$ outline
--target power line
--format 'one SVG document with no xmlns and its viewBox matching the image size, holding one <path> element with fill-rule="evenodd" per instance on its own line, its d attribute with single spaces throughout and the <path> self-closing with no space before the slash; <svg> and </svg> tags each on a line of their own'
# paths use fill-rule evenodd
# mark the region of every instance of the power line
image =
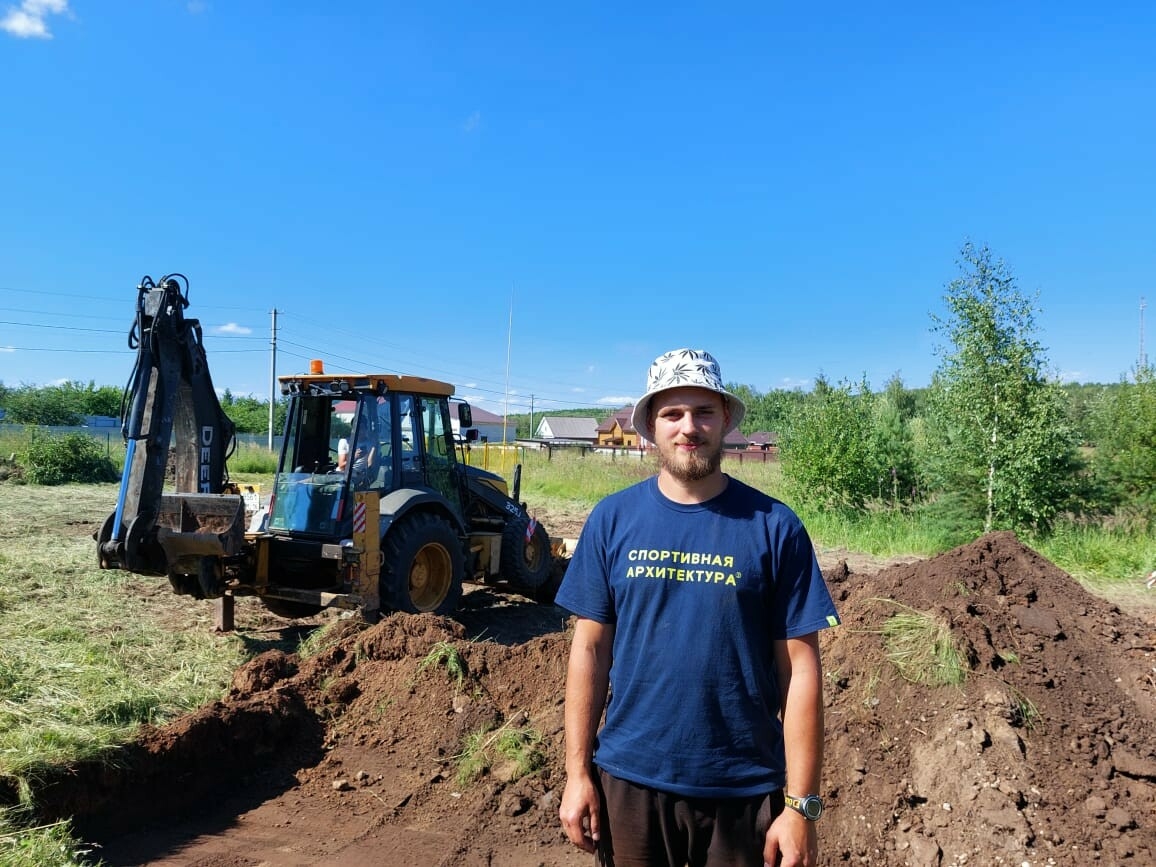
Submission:
<svg viewBox="0 0 1156 867">
<path fill-rule="evenodd" d="M 55 330 L 77 331 L 97 333 L 114 334 L 124 334 L 123 330 L 102 329 L 88 328 L 76 326 L 52 325 L 44 323 L 33 323 L 17 322 L 6 320 L 0 320 L 0 324 L 36 328 Z"/>
<path fill-rule="evenodd" d="M 9 292 L 33 295 L 38 297 L 63 298 L 73 298 L 92 301 L 97 301 L 103 304 L 119 304 L 123 302 L 125 293 L 121 292 L 117 297 L 111 297 L 107 295 L 96 295 L 27 289 L 5 286 L 0 286 L 0 292 Z M 263 308 L 245 306 L 213 304 L 213 310 L 236 310 L 250 312 L 265 312 Z M 135 284 L 131 291 L 137 292 Z"/>
<path fill-rule="evenodd" d="M 353 373 L 370 369 L 390 373 L 413 373 L 413 366 L 404 369 L 372 358 L 355 358 L 308 344 L 287 340 L 283 336 L 280 343 L 289 344 L 314 354 L 302 358 L 323 358 L 328 363 L 332 358 L 353 366 L 348 368 L 336 365 L 335 372 Z M 470 381 L 469 389 L 485 394 L 505 398 L 508 393 L 504 384 L 492 378 L 476 376 L 476 371 L 464 376 L 437 366 L 422 363 L 421 370 L 453 382 Z M 579 401 L 561 397 L 544 396 L 534 387 L 538 401 L 559 408 L 590 408 L 594 405 L 589 401 Z M 528 387 L 510 393 L 517 398 L 518 405 L 524 408 L 529 406 L 528 399 L 520 393 L 532 391 Z M 378 344 L 375 340 L 375 348 L 379 345 L 392 346 L 408 356 L 421 357 L 422 353 L 389 343 Z M 334 329 L 331 333 L 352 335 L 365 340 L 363 335 L 344 329 Z M 310 337 L 316 336 L 316 329 L 310 331 Z M 282 329 L 280 334 L 295 333 Z M 288 318 L 300 318 L 291 314 Z M 563 386 L 567 383 L 556 383 Z M 480 384 L 485 383 L 493 387 Z"/>
<path fill-rule="evenodd" d="M 512 404 L 515 408 L 532 410 L 536 400 L 540 407 L 548 405 L 558 409 L 595 407 L 593 403 L 545 395 L 538 389 L 528 398 L 523 394 L 531 389 L 518 389 L 489 377 L 479 377 L 474 370 L 467 376 L 435 366 L 421 364 L 422 369 L 449 381 L 469 382 L 463 389 Z M 279 345 L 295 347 L 309 354 L 304 355 L 283 349 L 283 354 L 306 361 L 316 358 L 335 359 L 351 366 L 347 371 L 337 367 L 337 372 L 357 372 L 371 369 L 397 373 L 413 373 L 412 368 L 404 370 L 377 360 L 356 357 L 320 348 L 310 343 L 299 343 L 282 337 Z M 125 335 L 129 328 L 100 328 L 27 321 L 0 320 L 0 324 L 56 332 Z M 261 335 L 218 334 L 209 329 L 205 332 L 206 344 L 213 340 L 211 355 L 266 352 L 264 347 L 241 349 L 224 348 L 222 343 L 237 341 L 266 341 Z M 423 353 L 398 344 L 380 340 L 353 330 L 327 326 L 326 335 L 343 336 L 359 341 L 372 340 L 374 349 L 389 348 L 406 357 L 423 357 Z M 63 354 L 127 354 L 130 350 L 119 348 L 84 349 L 72 347 L 26 346 L 7 345 L 2 348 L 12 352 L 47 352 Z M 0 286 L 0 291 L 34 295 L 39 297 L 70 298 L 111 303 L 107 297 L 75 293 L 46 292 Z M 39 311 L 22 308 L 0 308 L 6 312 L 42 315 L 80 317 L 92 321 L 92 315 L 62 311 Z M 300 315 L 278 310 L 279 316 L 310 323 L 309 337 L 316 337 L 316 321 Z M 248 307 L 223 307 L 215 304 L 213 309 L 256 310 Z M 280 326 L 281 334 L 294 334 Z M 112 321 L 114 317 L 100 317 Z M 556 383 L 564 388 L 567 383 Z"/>
</svg>

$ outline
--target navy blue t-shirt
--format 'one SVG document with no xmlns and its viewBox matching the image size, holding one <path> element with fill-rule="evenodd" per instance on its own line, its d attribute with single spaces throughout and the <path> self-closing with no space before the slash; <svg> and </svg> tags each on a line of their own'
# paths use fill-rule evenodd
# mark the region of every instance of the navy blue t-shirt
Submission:
<svg viewBox="0 0 1156 867">
<path fill-rule="evenodd" d="M 724 493 L 703 504 L 679 505 L 660 494 L 656 476 L 602 500 L 589 516 L 557 596 L 556 603 L 579 616 L 615 626 L 607 718 L 596 744 L 595 763 L 616 777 L 686 797 L 741 797 L 761 794 L 785 785 L 785 761 L 773 640 L 802 636 L 840 622 L 804 527 L 794 512 L 781 502 L 731 477 Z"/>
</svg>

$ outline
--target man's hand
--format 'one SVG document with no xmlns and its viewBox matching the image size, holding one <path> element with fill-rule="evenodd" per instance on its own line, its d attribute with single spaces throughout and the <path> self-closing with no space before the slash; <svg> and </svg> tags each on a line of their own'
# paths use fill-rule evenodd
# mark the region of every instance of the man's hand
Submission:
<svg viewBox="0 0 1156 867">
<path fill-rule="evenodd" d="M 774 867 L 815 867 L 818 863 L 818 854 L 817 831 L 814 822 L 808 820 L 794 810 L 786 808 L 774 821 L 767 831 L 763 855 L 765 864 Z"/>
<path fill-rule="evenodd" d="M 598 791 L 590 774 L 568 775 L 559 811 L 559 816 L 564 829 L 570 841 L 579 848 L 589 853 L 594 853 L 600 837 L 600 800 Z"/>
</svg>

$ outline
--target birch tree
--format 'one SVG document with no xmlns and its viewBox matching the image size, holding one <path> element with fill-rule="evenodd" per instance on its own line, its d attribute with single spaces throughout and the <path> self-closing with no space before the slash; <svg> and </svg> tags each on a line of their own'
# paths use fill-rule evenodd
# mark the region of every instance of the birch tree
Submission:
<svg viewBox="0 0 1156 867">
<path fill-rule="evenodd" d="M 1045 375 L 1045 350 L 1036 338 L 1036 300 L 1022 294 L 1012 273 L 1002 261 L 993 259 L 990 249 L 966 243 L 961 250 L 960 275 L 946 287 L 944 316 L 933 315 L 933 331 L 943 342 L 936 348 L 940 363 L 933 376 L 929 397 L 928 433 L 929 474 L 938 493 L 957 502 L 986 533 L 995 529 L 1048 528 L 1056 515 L 1068 507 L 1075 486 L 1078 463 L 1075 438 L 1065 412 L 1065 397 L 1058 383 Z"/>
</svg>

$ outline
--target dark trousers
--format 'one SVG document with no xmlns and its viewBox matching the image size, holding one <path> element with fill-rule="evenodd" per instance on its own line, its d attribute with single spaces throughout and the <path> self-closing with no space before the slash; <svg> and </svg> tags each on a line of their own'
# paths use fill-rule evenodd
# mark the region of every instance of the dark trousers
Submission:
<svg viewBox="0 0 1156 867">
<path fill-rule="evenodd" d="M 783 792 L 778 790 L 762 795 L 743 798 L 688 798 L 658 791 L 617 778 L 600 769 L 598 779 L 602 797 L 602 822 L 597 863 L 606 867 L 763 867 L 763 851 L 766 833 L 773 820 L 784 809 Z"/>
</svg>

